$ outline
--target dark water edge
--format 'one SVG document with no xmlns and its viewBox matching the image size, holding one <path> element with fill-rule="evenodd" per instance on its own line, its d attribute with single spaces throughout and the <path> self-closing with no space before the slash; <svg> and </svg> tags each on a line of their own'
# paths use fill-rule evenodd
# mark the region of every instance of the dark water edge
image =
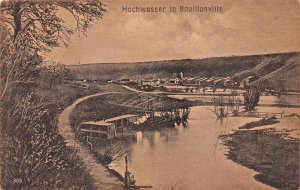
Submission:
<svg viewBox="0 0 300 190">
<path fill-rule="evenodd" d="M 243 166 L 245 166 L 258 172 L 255 178 L 258 181 L 276 188 L 290 190 L 295 190 L 299 188 L 299 167 L 300 169 L 299 160 L 299 140 L 288 138 L 286 134 L 276 132 L 276 129 L 265 129 L 261 130 L 238 130 L 232 134 L 222 136 L 223 144 L 228 147 L 228 152 L 226 155 L 229 159 Z"/>
</svg>

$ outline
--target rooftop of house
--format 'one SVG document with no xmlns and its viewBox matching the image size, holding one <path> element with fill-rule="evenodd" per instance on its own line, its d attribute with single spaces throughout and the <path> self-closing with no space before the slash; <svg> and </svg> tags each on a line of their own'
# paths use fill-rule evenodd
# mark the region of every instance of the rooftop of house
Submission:
<svg viewBox="0 0 300 190">
<path fill-rule="evenodd" d="M 219 82 L 224 80 L 221 78 L 219 79 L 214 80 L 214 82 Z"/>
<path fill-rule="evenodd" d="M 106 126 L 111 126 L 112 124 L 113 123 L 109 123 L 103 120 L 99 121 L 90 121 L 82 122 L 81 124 L 91 125 Z"/>
<path fill-rule="evenodd" d="M 105 120 L 105 122 L 109 122 L 108 123 L 120 120 L 125 119 L 131 118 L 138 117 L 138 115 L 128 114 L 124 115 L 123 115 L 111 118 Z"/>
<path fill-rule="evenodd" d="M 131 79 L 130 79 L 124 78 L 126 79 L 122 79 L 119 81 L 131 81 Z"/>
</svg>

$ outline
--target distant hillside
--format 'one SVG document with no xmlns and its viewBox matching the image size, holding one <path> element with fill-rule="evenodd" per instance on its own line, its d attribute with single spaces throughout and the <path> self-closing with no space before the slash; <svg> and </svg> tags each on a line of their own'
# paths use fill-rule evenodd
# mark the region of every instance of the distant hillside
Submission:
<svg viewBox="0 0 300 190">
<path fill-rule="evenodd" d="M 259 79 L 252 84 L 256 85 L 259 85 L 263 87 L 266 87 L 279 90 L 289 90 L 300 91 L 300 55 L 299 55 L 286 60 L 282 66 L 278 68 L 273 70 L 272 72 L 266 73 Z M 253 71 L 256 71 L 256 68 L 254 68 Z M 261 72 L 259 69 L 258 73 Z"/>
<path fill-rule="evenodd" d="M 208 76 L 233 76 L 234 78 L 239 80 L 251 75 L 262 77 L 259 82 L 263 82 L 265 85 L 267 80 L 268 81 L 275 86 L 277 76 L 276 72 L 284 73 L 291 78 L 296 78 L 299 74 L 299 53 L 294 52 L 292 53 L 285 53 L 261 55 L 241 56 L 218 57 L 199 59 L 170 60 L 166 61 L 141 62 L 135 63 L 117 63 L 95 64 L 76 65 L 68 66 L 73 72 L 75 72 L 78 78 L 103 79 L 115 79 L 128 78 L 139 79 L 147 77 L 158 77 L 160 78 L 175 77 L 178 73 L 183 72 L 185 76 L 195 77 Z M 290 85 L 292 89 L 298 90 L 299 87 L 295 87 L 294 80 Z"/>
</svg>

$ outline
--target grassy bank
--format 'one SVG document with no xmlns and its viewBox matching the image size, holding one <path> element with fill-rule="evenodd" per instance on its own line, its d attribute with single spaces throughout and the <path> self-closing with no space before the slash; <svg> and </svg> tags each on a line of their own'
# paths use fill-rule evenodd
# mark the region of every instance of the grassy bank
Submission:
<svg viewBox="0 0 300 190">
<path fill-rule="evenodd" d="M 227 157 L 232 160 L 242 165 L 252 169 L 258 172 L 254 179 L 279 189 L 290 189 L 295 190 L 299 188 L 299 139 L 287 138 L 287 134 L 281 133 L 273 129 L 263 129 L 255 130 L 238 130 L 232 134 L 223 136 L 222 138 L 224 143 L 228 148 L 228 152 Z M 254 122 L 244 125 L 253 127 L 258 126 L 264 121 L 257 121 L 259 122 Z"/>
<path fill-rule="evenodd" d="M 115 85 L 105 85 L 91 84 L 77 85 L 65 83 L 63 83 L 60 85 L 55 85 L 50 89 L 47 83 L 41 83 L 39 87 L 36 89 L 36 93 L 40 96 L 42 97 L 44 102 L 51 105 L 51 109 L 56 113 L 57 113 L 61 112 L 64 108 L 71 104 L 79 98 L 85 96 L 97 93 L 111 91 L 122 91 L 119 86 Z"/>
</svg>

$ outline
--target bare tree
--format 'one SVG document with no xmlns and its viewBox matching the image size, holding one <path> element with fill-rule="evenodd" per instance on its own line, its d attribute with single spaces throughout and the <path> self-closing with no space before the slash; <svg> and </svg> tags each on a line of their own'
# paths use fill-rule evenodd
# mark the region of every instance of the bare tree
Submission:
<svg viewBox="0 0 300 190">
<path fill-rule="evenodd" d="M 248 89 L 247 90 L 244 95 L 244 102 L 246 111 L 250 111 L 254 110 L 254 109 L 258 104 L 260 97 L 260 91 L 258 87 L 251 87 Z"/>
<path fill-rule="evenodd" d="M 79 31 L 84 33 L 91 24 L 96 20 L 102 17 L 105 10 L 101 2 L 97 0 L 59 0 L 55 1 L 41 0 L 9 0 L 7 1 L 2 1 L 0 5 L 0 29 L 1 45 L 0 49 L 1 81 L 0 101 L 3 102 L 3 98 L 12 87 L 11 84 L 22 83 L 28 83 L 32 82 L 32 78 L 35 73 L 31 72 L 34 67 L 38 67 L 41 62 L 41 53 L 45 51 L 49 51 L 51 48 L 59 46 L 60 42 L 66 45 L 68 40 L 73 31 L 65 22 L 65 18 L 61 17 L 61 13 L 67 12 L 73 17 L 76 22 L 76 29 Z M 24 59 L 40 59 L 38 65 L 28 61 L 24 61 Z M 28 67 L 32 67 L 32 69 L 28 69 Z M 17 76 L 13 76 L 16 72 Z M 25 63 L 27 65 L 21 65 Z M 21 74 L 22 76 L 18 78 Z"/>
<path fill-rule="evenodd" d="M 48 64 L 43 67 L 43 69 L 45 76 L 45 82 L 46 80 L 49 84 L 49 85 L 50 90 L 55 81 L 58 81 L 60 85 L 63 79 L 69 72 L 69 71 L 65 66 L 65 65 L 59 63 L 51 62 L 53 63 Z"/>
<path fill-rule="evenodd" d="M 1 79 L 0 86 L 1 84 L 0 97 L 0 102 L 4 102 L 5 95 L 9 94 L 12 90 L 21 87 L 19 86 L 25 87 L 29 87 L 34 85 L 37 81 L 37 76 L 39 72 L 39 66 L 42 62 L 42 58 L 36 53 L 31 52 L 29 49 L 25 49 L 22 51 L 17 51 L 11 42 L 8 36 L 7 37 L 0 47 L 0 57 L 1 73 L 0 75 Z"/>
<path fill-rule="evenodd" d="M 46 51 L 50 48 L 59 46 L 61 42 L 67 45 L 66 43 L 73 32 L 73 30 L 65 24 L 65 20 L 60 16 L 62 11 L 67 12 L 76 20 L 76 29 L 81 32 L 85 32 L 90 25 L 97 19 L 102 18 L 103 14 L 105 11 L 104 6 L 97 0 L 56 0 L 52 1 L 46 0 L 9 0 L 7 1 L 3 1 L 0 8 L 1 13 L 0 21 L 2 21 L 12 34 L 13 42 L 20 48 L 24 47 L 23 39 L 27 40 L 26 46 L 28 46 L 39 51 Z"/>
</svg>

